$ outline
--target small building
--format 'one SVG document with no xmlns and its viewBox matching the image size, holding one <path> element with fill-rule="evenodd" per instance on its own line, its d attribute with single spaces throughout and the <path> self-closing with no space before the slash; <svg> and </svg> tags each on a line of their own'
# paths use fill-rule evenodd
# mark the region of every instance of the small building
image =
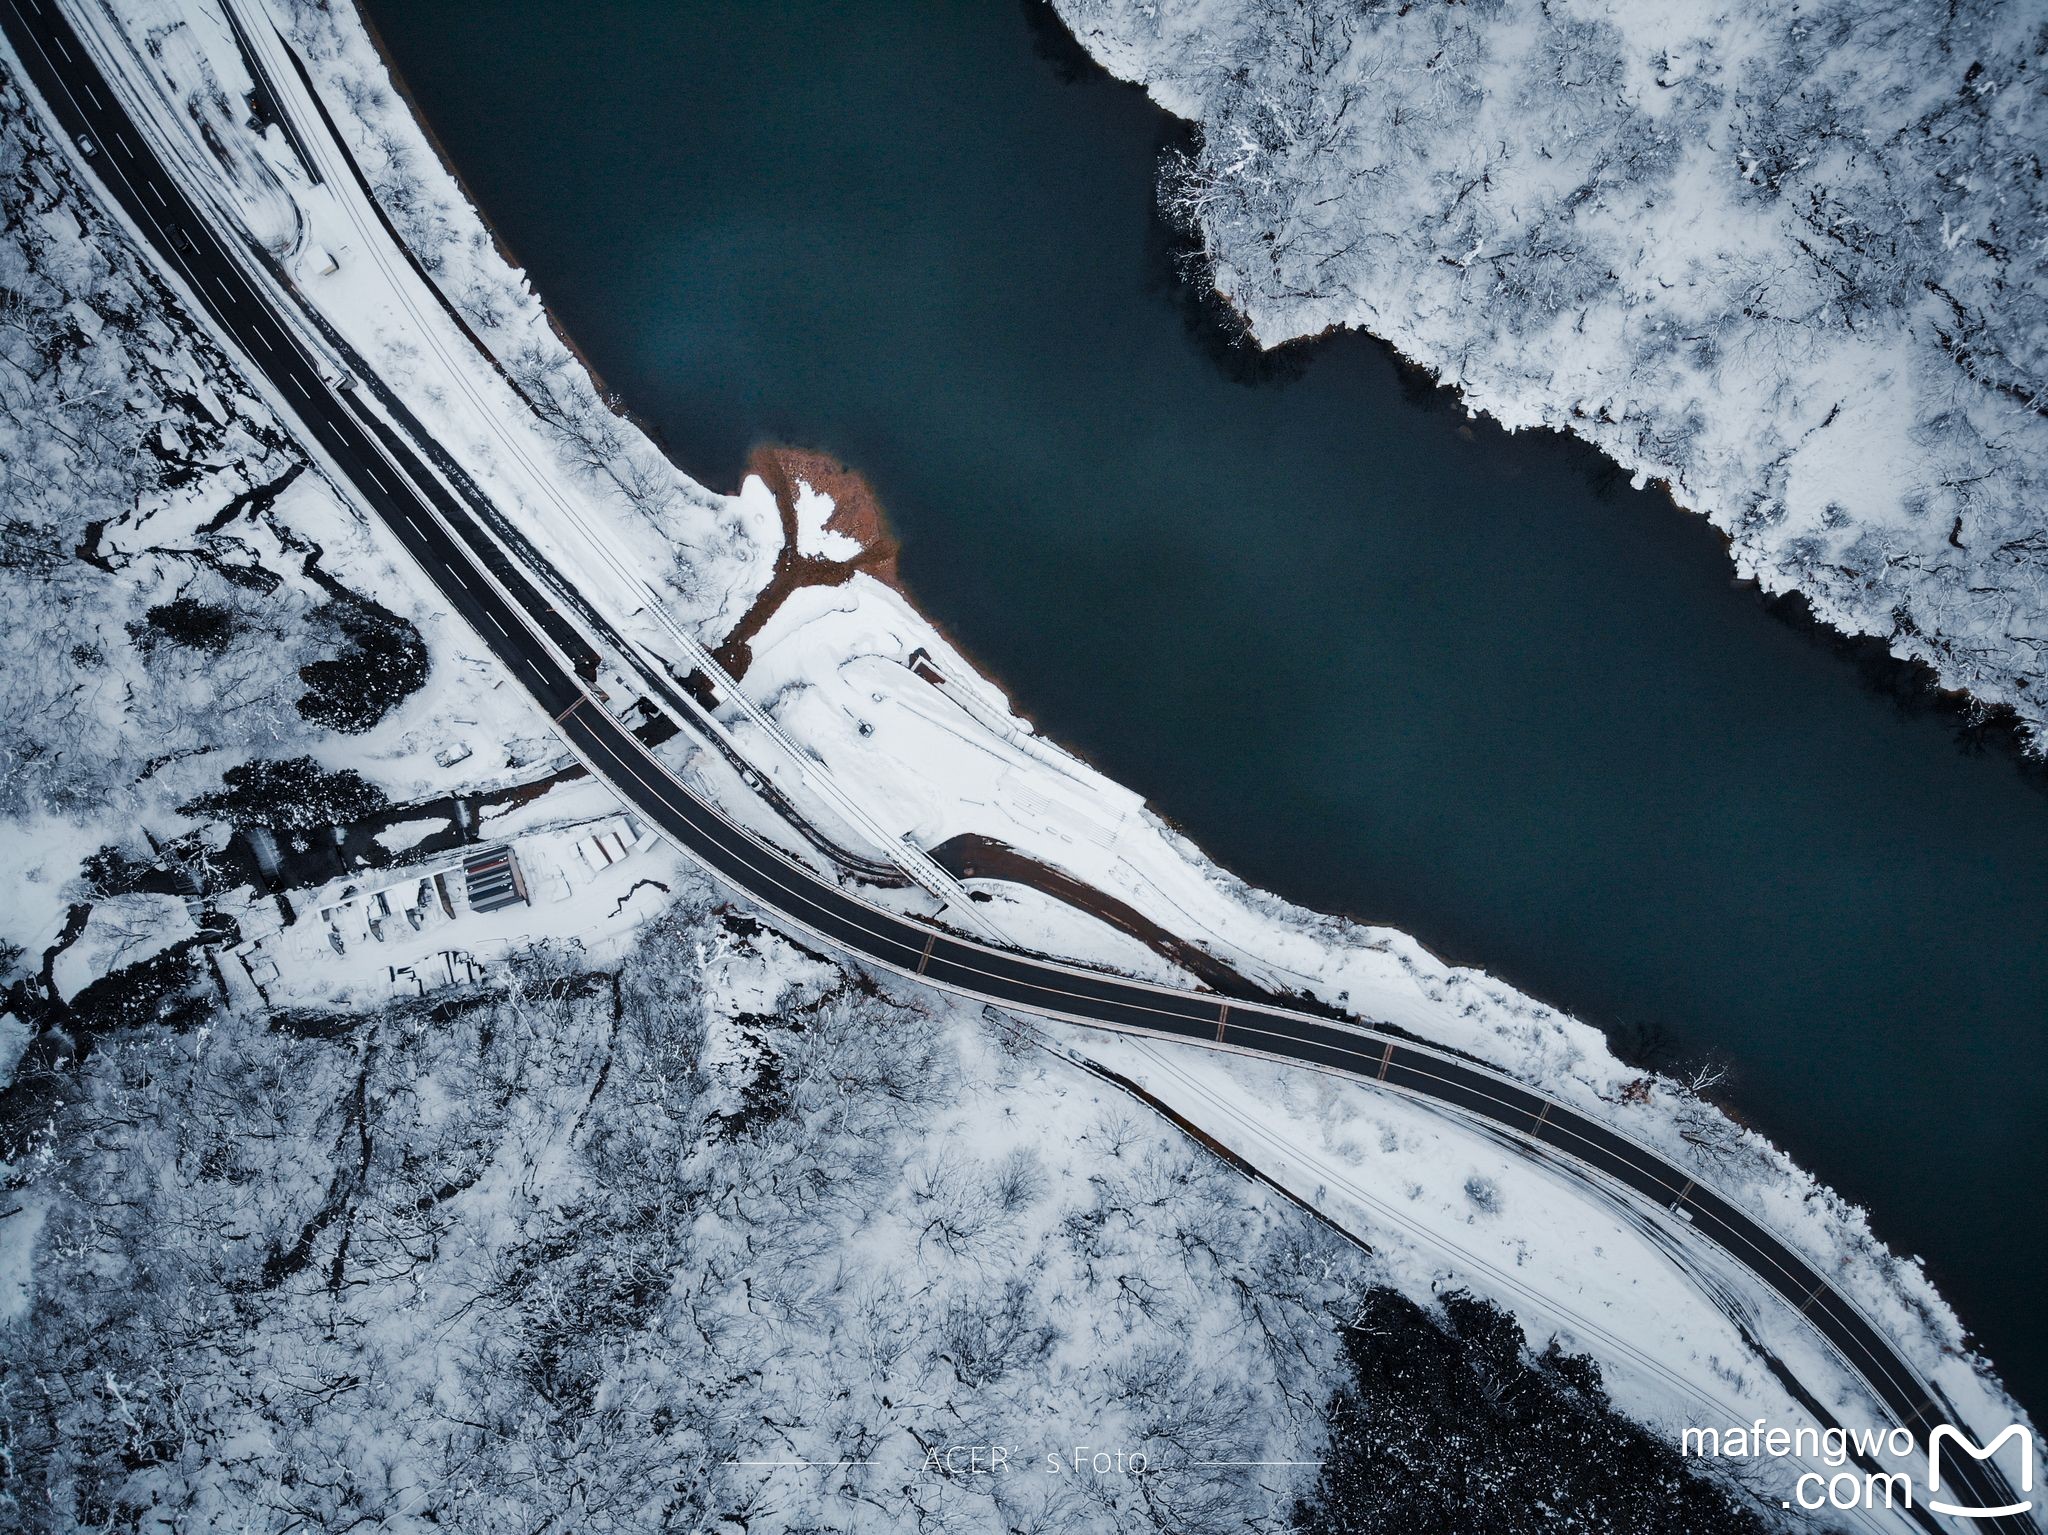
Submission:
<svg viewBox="0 0 2048 1535">
<path fill-rule="evenodd" d="M 510 845 L 500 845 L 478 849 L 465 856 L 464 869 L 467 904 L 472 912 L 486 913 L 502 909 L 517 902 L 528 902 L 529 898 L 522 873 Z"/>
</svg>

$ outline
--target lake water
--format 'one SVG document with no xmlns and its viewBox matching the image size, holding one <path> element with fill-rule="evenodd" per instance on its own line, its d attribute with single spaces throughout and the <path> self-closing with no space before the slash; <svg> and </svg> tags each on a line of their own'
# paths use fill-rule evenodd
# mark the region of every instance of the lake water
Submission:
<svg viewBox="0 0 2048 1535">
<path fill-rule="evenodd" d="M 1735 588 L 1717 536 L 1576 444 L 1472 424 L 1363 337 L 1331 338 L 1273 366 L 1229 350 L 1178 279 L 1151 198 L 1157 158 L 1177 125 L 1083 60 L 1044 12 L 1016 4 L 646 4 L 380 0 L 369 7 L 429 119 L 484 207 L 597 367 L 694 475 L 732 489 L 750 445 L 771 438 L 829 450 L 869 474 L 901 535 L 911 590 L 1046 730 L 1138 790 L 1228 867 L 1301 903 L 1393 924 L 1620 1034 L 1646 1028 L 1733 1059 L 1738 1108 L 1871 1212 L 1880 1235 L 1928 1264 L 2023 1399 L 2047 1402 L 2048 1354 L 2035 1306 L 2048 1248 L 2040 1206 L 2048 1133 L 2048 793 L 2006 753 L 1971 751 L 1942 713 L 1901 709 L 1844 657 Z"/>
</svg>

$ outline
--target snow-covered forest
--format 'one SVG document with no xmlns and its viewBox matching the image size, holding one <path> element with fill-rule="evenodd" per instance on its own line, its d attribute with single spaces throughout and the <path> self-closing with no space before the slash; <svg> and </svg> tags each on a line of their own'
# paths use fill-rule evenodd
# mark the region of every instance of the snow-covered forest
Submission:
<svg viewBox="0 0 2048 1535">
<path fill-rule="evenodd" d="M 235 1015 L 108 1039 L 73 1076 L 69 1103 L 28 1151 L 24 1196 L 44 1211 L 36 1298 L 0 1398 L 15 1506 L 36 1525 L 127 1528 L 150 1517 L 210 1527 L 343 1529 L 359 1518 L 472 1530 L 876 1526 L 1233 1530 L 1275 1522 L 1289 1488 L 1213 1462 L 1287 1454 L 1316 1429 L 1335 1338 L 1329 1320 L 1363 1276 L 1356 1254 L 1129 1106 L 1047 1071 L 1039 1054 L 805 957 L 698 889 L 654 926 L 629 961 L 603 974 L 561 949 L 536 945 L 487 992 L 284 1027 Z M 1156 1480 L 921 1475 L 927 1445 L 1058 1443 L 1146 1443 L 1178 1469 Z"/>
<path fill-rule="evenodd" d="M 1358 1221 L 1299 1171 L 1253 1180 L 1076 1060 L 1072 1045 L 810 952 L 633 831 L 634 857 L 599 899 L 567 846 L 618 809 L 101 209 L 0 64 L 0 1508 L 28 1529 L 1746 1529 L 1776 1518 L 1691 1474 L 1670 1447 L 1683 1398 L 1637 1380 L 1612 1335 L 1548 1320 L 1417 1233 L 1450 1189 L 1453 1221 L 1529 1231 L 1550 1196 L 1602 1200 L 1520 1168 L 1495 1178 L 1323 1101 L 1319 1117 L 1418 1229 Z M 368 225 L 321 295 L 532 534 L 591 591 L 614 579 L 561 530 L 582 517 L 707 641 L 717 641 L 765 586 L 778 542 L 772 499 L 696 487 L 614 409 L 447 178 L 345 6 L 281 6 L 362 155 L 377 199 L 478 352 L 430 333 L 381 288 Z M 1037 747 L 1033 784 L 1077 784 L 1078 814 L 1130 802 L 1122 856 L 1348 1002 L 1355 974 L 1451 1038 L 1612 1105 L 1825 1251 L 1973 1387 L 1976 1362 L 1923 1275 L 1875 1246 L 1861 1218 L 1699 1099 L 1696 1084 L 1631 1078 L 1592 1035 L 1473 971 L 1450 976 L 1398 934 L 1366 932 L 1243 889 L 1160 830 L 1131 797 Z M 1224 251 L 1237 212 L 1259 224 L 1254 253 L 1276 273 L 1336 214 L 1299 213 L 1289 181 L 1328 84 L 1347 152 L 1393 99 L 1370 97 L 1371 71 L 1408 78 L 1397 29 L 1430 24 L 1468 75 L 1517 21 L 1497 10 L 1440 21 L 1250 8 L 1255 31 L 1159 32 L 1193 51 L 1296 35 L 1318 67 L 1270 90 L 1253 57 L 1191 73 L 1255 116 L 1168 170 L 1169 203 L 1211 239 L 1220 275 L 1274 340 Z M 1974 655 L 1955 614 L 2012 641 L 1970 684 L 2023 702 L 2041 553 L 2012 520 L 2022 514 L 1979 332 L 1925 360 L 1956 391 L 1955 422 L 1898 438 L 1944 454 L 1979 440 L 1984 474 L 1813 521 L 1828 561 L 1881 534 L 1881 567 L 1912 602 L 1951 597 L 1918 637 Z M 408 996 L 382 935 L 320 923 L 374 874 L 423 888 L 465 841 L 484 790 L 561 823 L 556 900 L 419 935 L 476 953 Z M 113 7 L 203 133 L 259 238 L 314 216 L 340 226 L 250 106 L 222 22 L 144 0 Z M 1508 239 L 1526 192 L 1500 186 L 1614 131 L 1608 110 L 1526 86 L 1537 117 L 1563 113 L 1547 158 L 1532 147 L 1503 159 L 1465 198 L 1471 260 L 1385 263 L 1375 281 L 1556 280 L 1577 259 Z M 1878 484 L 1867 418 L 1883 401 L 1854 349 L 1896 338 L 1873 308 L 1779 337 L 1786 369 L 1829 367 L 1862 389 L 1827 430 L 1861 421 L 1852 458 Z M 1593 285 L 1546 330 L 1538 308 L 1487 301 L 1530 354 L 1592 368 L 1604 330 Z M 971 672 L 907 607 L 854 582 L 836 589 L 863 643 L 934 654 L 967 694 Z M 1942 285 L 1987 316 L 2004 313 L 1979 251 L 2015 214 L 1945 202 L 1970 238 L 1947 244 Z M 1657 353 L 1677 382 L 1741 395 L 1756 348 L 1731 321 L 1715 349 Z M 1741 548 L 1789 552 L 1822 461 L 1803 448 Z M 1403 240 L 1440 147 L 1414 129 L 1412 160 L 1359 181 Z M 831 738 L 872 804 L 924 792 L 886 730 L 871 755 Z M 761 678 L 823 653 L 862 669 L 863 712 L 880 712 L 883 668 L 837 638 L 760 659 Z M 303 970 L 255 1000 L 229 985 L 261 935 Z M 1696 486 L 1735 475 L 1739 429 L 1701 414 Z M 1796 1365 L 1748 1332 L 1714 1373 L 1744 1386 Z M 1909 534 L 1936 511 L 1962 586 L 1916 565 Z M 1667 399 L 1610 398 L 1581 428 L 1647 428 Z M 1569 206 L 1616 241 L 1620 169 Z M 1046 1464 L 1081 1448 L 1146 1456 L 1140 1474 Z M 1529 1286 L 1578 1228 L 1514 1254 Z M 1720 1336 L 1712 1284 L 1672 1307 Z M 1100 959 L 1068 912 L 1045 917 L 1053 940 Z M 1788 194 L 1750 185 L 1760 243 Z M 979 705 L 1006 752 L 1022 735 L 999 698 Z M 1678 165 L 1698 98 L 1657 131 Z M 1485 404 L 1474 342 L 1453 375 Z M 1979 92 L 1983 135 L 2009 104 Z"/>
<path fill-rule="evenodd" d="M 151 797 L 147 785 L 173 763 L 321 723 L 365 731 L 424 681 L 426 653 L 413 626 L 322 568 L 319 547 L 274 513 L 305 465 L 270 413 L 233 382 L 223 359 L 82 197 L 11 83 L 0 84 L 0 303 L 0 469 L 5 571 L 35 594 L 1 614 L 8 664 L 0 672 L 0 809 L 11 815 L 105 810 L 110 795 L 134 808 Z"/>
<path fill-rule="evenodd" d="M 1419 1311 L 1361 1249 L 1004 1019 L 894 989 L 800 949 L 690 878 L 622 954 L 536 940 L 466 985 L 359 1009 L 252 1008 L 230 996 L 211 957 L 260 906 L 227 859 L 231 829 L 255 827 L 300 850 L 403 799 L 530 777 L 527 712 L 444 617 L 410 591 L 379 540 L 85 192 L 8 76 L 0 73 L 0 397 L 7 635 L 5 1053 L 0 1063 L 0 1511 L 20 1529 L 909 1529 L 1234 1531 L 1342 1521 L 1357 1489 L 1316 1479 L 1329 1421 L 1372 1402 L 1427 1435 L 1465 1400 L 1419 1380 L 1358 1375 L 1343 1338 L 1359 1322 L 1430 1357 L 1472 1349 L 1471 1390 L 1516 1378 L 1610 1436 L 1573 1474 L 1585 1496 L 1672 1469 L 1672 1449 L 1607 1408 L 1590 1361 L 1562 1361 L 1479 1301 Z M 1139 1476 L 1076 1463 L 1083 1446 L 1145 1455 Z M 1417 1510 L 1466 1495 L 1462 1479 L 1406 1483 Z"/>
<path fill-rule="evenodd" d="M 1040 1049 L 1010 1021 L 933 1005 L 817 960 L 695 887 L 609 971 L 558 945 L 533 945 L 488 989 L 364 1014 L 275 1020 L 231 1012 L 112 1033 L 66 1076 L 63 1107 L 17 1142 L 9 1199 L 35 1212 L 38 1278 L 0 1369 L 0 1498 L 24 1527 L 505 1530 L 804 1529 L 1217 1532 L 1384 1527 L 1373 1520 L 1529 1510 L 1566 1495 L 1594 1510 L 1641 1503 L 1640 1531 L 1681 1530 L 1702 1511 L 1760 1530 L 1725 1492 L 1682 1471 L 1673 1448 L 1607 1410 L 1591 1361 L 1531 1354 L 1511 1319 L 1457 1294 L 1439 1321 L 1375 1281 L 1372 1259 L 1115 1092 Z M 1496 1403 L 1496 1446 L 1394 1478 L 1360 1476 L 1468 1429 L 1475 1402 Z M 1402 1425 L 1314 1487 L 1333 1396 L 1342 1435 L 1369 1419 Z M 1078 1445 L 1145 1455 L 1143 1475 L 1073 1467 Z M 1005 1468 L 953 1456 L 958 1445 L 1003 1447 Z"/>
<path fill-rule="evenodd" d="M 1828 625 L 1881 639 L 1986 710 L 2009 710 L 2036 751 L 2048 730 L 2048 298 L 2042 236 L 2042 21 L 2038 8 L 1972 0 L 1940 8 L 1899 0 L 1699 8 L 1569 0 L 1418 6 L 1383 0 L 1054 0 L 1077 37 L 1102 63 L 1199 127 L 1199 146 L 1162 167 L 1163 206 L 1199 237 L 1208 277 L 1266 347 L 1345 325 L 1373 332 L 1510 427 L 1550 426 L 1581 435 L 1721 528 L 1740 572 L 1774 593 L 1797 592 Z"/>
</svg>

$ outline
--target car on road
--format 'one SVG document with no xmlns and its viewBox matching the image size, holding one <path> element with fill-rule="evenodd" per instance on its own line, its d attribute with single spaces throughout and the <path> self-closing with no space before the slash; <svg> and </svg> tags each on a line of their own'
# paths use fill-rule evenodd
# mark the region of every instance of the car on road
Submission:
<svg viewBox="0 0 2048 1535">
<path fill-rule="evenodd" d="M 89 135 L 80 133 L 76 138 L 75 142 L 81 153 L 88 158 L 96 157 L 98 153 L 98 147 Z"/>
</svg>

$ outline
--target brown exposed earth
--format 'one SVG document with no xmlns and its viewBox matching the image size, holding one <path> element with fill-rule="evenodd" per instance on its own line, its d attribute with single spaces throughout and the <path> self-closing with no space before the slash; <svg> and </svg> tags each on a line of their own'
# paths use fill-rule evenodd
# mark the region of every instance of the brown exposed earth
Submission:
<svg viewBox="0 0 2048 1535">
<path fill-rule="evenodd" d="M 747 472 L 759 476 L 774 494 L 784 537 L 771 578 L 749 609 L 714 653 L 721 666 L 735 679 L 742 677 L 751 663 L 751 640 L 788 596 L 799 587 L 839 585 L 859 570 L 901 591 L 898 564 L 899 548 L 872 488 L 863 476 L 827 454 L 769 443 L 755 449 L 748 459 Z M 846 535 L 862 545 L 860 552 L 846 561 L 802 555 L 798 550 L 795 506 L 799 482 L 833 499 L 834 509 L 826 524 L 826 530 Z"/>
<path fill-rule="evenodd" d="M 1029 887 L 1093 916 L 1137 940 L 1227 998 L 1262 999 L 1268 995 L 1227 964 L 1174 934 L 1133 908 L 1055 867 L 1040 862 L 999 840 L 974 833 L 962 833 L 928 849 L 933 860 L 959 880 L 1001 880 Z"/>
</svg>

